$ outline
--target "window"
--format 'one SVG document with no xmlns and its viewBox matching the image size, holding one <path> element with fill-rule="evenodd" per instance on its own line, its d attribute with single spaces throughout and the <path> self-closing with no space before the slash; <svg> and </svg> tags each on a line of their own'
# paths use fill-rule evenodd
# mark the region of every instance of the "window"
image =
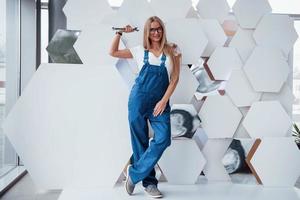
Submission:
<svg viewBox="0 0 300 200">
<path fill-rule="evenodd" d="M 293 107 L 293 111 L 294 121 L 300 122 L 300 40 L 298 39 L 295 44 L 294 48 L 293 63 L 293 93 L 295 97 Z M 298 34 L 299 36 L 300 34 L 300 20 L 296 20 L 298 21 L 295 21 L 295 27 Z"/>
</svg>

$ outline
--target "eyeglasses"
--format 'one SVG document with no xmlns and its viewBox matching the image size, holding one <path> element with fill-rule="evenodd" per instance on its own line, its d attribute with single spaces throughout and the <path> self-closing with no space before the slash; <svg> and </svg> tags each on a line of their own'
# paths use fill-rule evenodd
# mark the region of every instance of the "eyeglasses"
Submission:
<svg viewBox="0 0 300 200">
<path fill-rule="evenodd" d="M 158 33 L 162 33 L 163 30 L 162 27 L 157 27 L 159 28 L 150 28 L 150 33 L 153 34 L 157 31 Z"/>
</svg>

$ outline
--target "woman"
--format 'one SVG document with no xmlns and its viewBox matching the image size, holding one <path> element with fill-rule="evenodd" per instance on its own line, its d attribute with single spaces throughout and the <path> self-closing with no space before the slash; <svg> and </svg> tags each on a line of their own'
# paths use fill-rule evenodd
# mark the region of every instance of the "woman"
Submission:
<svg viewBox="0 0 300 200">
<path fill-rule="evenodd" d="M 143 47 L 139 46 L 131 49 L 118 49 L 120 38 L 123 33 L 129 33 L 134 31 L 130 25 L 126 25 L 124 32 L 117 32 L 113 40 L 110 52 L 110 56 L 121 58 L 135 58 L 139 65 L 140 71 L 131 90 L 128 103 L 128 116 L 131 134 L 131 141 L 133 152 L 131 163 L 127 168 L 127 174 L 125 186 L 127 193 L 131 195 L 136 184 L 141 180 L 147 194 L 155 198 L 163 197 L 157 186 L 158 181 L 155 177 L 155 172 L 154 167 L 160 158 L 163 152 L 171 143 L 170 114 L 170 110 L 169 99 L 175 89 L 179 79 L 180 63 L 180 54 L 176 45 L 167 43 L 165 27 L 161 19 L 153 15 L 146 22 L 144 28 L 144 34 Z M 149 144 L 147 119 L 149 121 L 154 131 L 154 136 Z"/>
</svg>

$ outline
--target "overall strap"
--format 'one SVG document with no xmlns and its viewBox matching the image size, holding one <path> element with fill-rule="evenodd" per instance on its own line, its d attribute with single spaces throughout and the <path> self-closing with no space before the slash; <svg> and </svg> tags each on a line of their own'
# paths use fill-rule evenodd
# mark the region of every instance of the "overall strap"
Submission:
<svg viewBox="0 0 300 200">
<path fill-rule="evenodd" d="M 163 52 L 163 54 L 161 58 L 161 65 L 159 66 L 165 66 L 166 56 Z"/>
<path fill-rule="evenodd" d="M 147 64 L 148 63 L 149 55 L 149 51 L 148 50 L 144 50 L 144 64 Z"/>
</svg>

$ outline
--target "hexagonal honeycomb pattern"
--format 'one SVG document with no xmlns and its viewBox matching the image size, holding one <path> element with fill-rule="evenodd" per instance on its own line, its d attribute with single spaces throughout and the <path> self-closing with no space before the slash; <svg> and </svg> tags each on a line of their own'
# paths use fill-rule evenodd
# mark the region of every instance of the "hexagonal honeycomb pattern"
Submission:
<svg viewBox="0 0 300 200">
<path fill-rule="evenodd" d="M 191 100 L 194 94 L 195 93 L 199 83 L 198 82 L 196 78 L 188 67 L 183 65 L 180 70 L 180 78 L 175 90 L 174 91 L 170 99 L 170 104 L 185 104 L 190 103 Z"/>
<path fill-rule="evenodd" d="M 291 119 L 286 112 L 282 106 L 278 101 L 261 101 L 253 103 L 244 120 L 243 125 L 252 138 L 275 137 L 282 137 L 287 136 L 287 132 L 291 125 Z"/>
<path fill-rule="evenodd" d="M 226 95 L 222 96 L 217 95 L 215 96 L 208 96 L 205 101 L 199 113 L 200 118 L 202 121 L 202 126 L 206 133 L 209 138 L 231 138 L 233 135 L 242 117 L 241 113 L 238 109 Z"/>
<path fill-rule="evenodd" d="M 208 136 L 209 140 L 206 146 L 207 159 L 206 174 L 209 180 L 228 180 L 226 174 L 220 172 L 221 153 L 232 137 L 247 137 L 260 138 L 274 137 L 279 141 L 269 143 L 262 154 L 258 148 L 258 156 L 253 161 L 253 166 L 257 163 L 258 172 L 266 186 L 278 185 L 279 179 L 283 184 L 278 186 L 292 186 L 296 174 L 293 168 L 286 167 L 290 171 L 283 170 L 283 165 L 291 160 L 296 161 L 297 169 L 299 159 L 295 157 L 295 149 L 291 141 L 285 141 L 290 134 L 290 116 L 286 114 L 284 108 L 291 115 L 289 111 L 291 104 L 291 91 L 287 88 L 291 80 L 287 78 L 291 68 L 287 63 L 287 58 L 298 36 L 291 20 L 287 15 L 269 15 L 270 9 L 266 0 L 258 1 L 237 0 L 233 7 L 234 15 L 229 14 L 230 9 L 226 0 L 199 0 L 196 11 L 188 0 L 170 1 L 148 0 L 124 0 L 120 8 L 115 10 L 110 8 L 107 1 L 91 1 L 68 0 L 64 8 L 69 29 L 81 30 L 81 34 L 74 46 L 84 65 L 42 65 L 6 120 L 4 130 L 17 151 L 36 184 L 46 189 L 59 189 L 65 187 L 85 187 L 112 186 L 120 174 L 130 154 L 129 136 L 126 117 L 128 86 L 131 87 L 138 72 L 134 60 L 114 59 L 107 55 L 114 33 L 110 27 L 122 27 L 128 24 L 139 27 L 140 31 L 128 34 L 123 34 L 120 48 L 130 48 L 143 43 L 143 29 L 145 20 L 150 16 L 157 14 L 165 21 L 168 41 L 177 43 L 182 53 L 182 63 L 180 81 L 171 99 L 171 103 L 191 103 L 200 110 L 199 116 L 202 120 L 202 127 L 197 128 L 198 143 L 204 146 Z M 205 159 L 193 140 L 181 141 L 174 141 L 168 152 L 164 153 L 165 169 L 169 183 L 184 184 L 193 184 L 204 167 Z M 227 92 L 216 92 L 211 96 L 195 99 L 195 91 L 202 86 L 187 66 L 196 64 L 202 58 L 206 59 L 205 68 L 211 81 L 227 82 Z M 275 158 L 274 152 L 279 155 L 277 167 L 274 171 L 278 179 L 264 174 L 265 162 L 262 156 Z M 270 150 L 272 145 L 282 146 L 285 150 L 279 152 L 279 148 Z M 116 143 L 108 147 L 111 154 L 104 154 L 111 141 Z M 78 109 L 82 115 L 74 115 L 74 108 Z M 263 92 L 262 98 L 258 101 L 256 94 Z M 199 135 L 205 135 L 205 140 L 201 141 Z M 114 126 L 114 120 L 118 120 L 118 126 Z M 38 127 L 33 121 L 40 121 Z M 281 101 L 283 106 L 273 100 Z M 264 119 L 273 119 L 271 123 Z M 212 152 L 215 146 L 218 151 Z M 109 164 L 104 167 L 103 161 Z M 116 110 L 106 110 L 111 107 Z M 42 176 L 47 173 L 51 176 Z M 251 87 L 257 92 L 251 91 Z"/>
<path fill-rule="evenodd" d="M 213 53 L 212 54 L 207 63 L 212 74 L 215 80 L 228 80 L 233 69 L 241 69 L 243 65 L 242 61 L 235 48 L 231 47 L 217 47 Z"/>
<path fill-rule="evenodd" d="M 101 20 L 104 16 L 108 14 L 113 13 L 113 11 L 107 1 L 89 0 L 89 2 L 88 3 L 84 1 L 80 0 L 68 0 L 63 9 L 64 12 L 67 18 L 67 28 L 69 29 L 78 30 L 82 30 L 86 27 L 92 26 L 96 26 L 100 24 Z"/>
<path fill-rule="evenodd" d="M 205 49 L 208 43 L 208 40 L 201 26 L 201 22 L 199 20 L 195 19 L 180 19 L 178 20 L 172 20 L 170 21 L 166 24 L 167 36 L 169 42 L 172 42 L 178 45 L 183 53 L 182 56 L 182 64 L 192 64 L 196 63 L 201 56 Z"/>
<path fill-rule="evenodd" d="M 245 62 L 251 54 L 256 45 L 255 41 L 253 37 L 253 30 L 250 30 L 239 28 L 235 34 L 230 42 L 229 47 L 235 47 L 244 63 Z"/>
<path fill-rule="evenodd" d="M 294 44 L 298 37 L 298 35 L 295 29 L 293 24 L 293 20 L 287 15 L 280 15 L 268 14 L 263 17 L 257 26 L 255 31 L 253 35 L 256 42 L 259 46 L 265 46 L 273 48 L 276 47 L 281 49 L 286 57 L 287 57 Z"/>
<path fill-rule="evenodd" d="M 218 20 L 220 24 L 222 24 L 229 13 L 230 9 L 230 8 L 226 0 L 199 0 L 199 1 L 196 7 L 201 17 L 202 17 L 206 19 L 216 19 Z"/>
<path fill-rule="evenodd" d="M 227 173 L 225 168 L 222 162 L 222 159 L 232 141 L 232 139 L 208 139 L 202 151 L 207 161 L 207 162 L 203 171 L 205 175 L 209 182 L 216 181 L 230 181 L 230 178 L 228 173 Z"/>
<path fill-rule="evenodd" d="M 117 71 L 113 66 L 100 67 L 84 65 L 56 64 L 42 64 L 29 83 L 3 124 L 3 128 L 34 181 L 42 189 L 55 189 L 67 187 L 96 187 L 105 186 L 112 187 L 119 176 L 124 166 L 131 154 L 129 134 L 119 134 L 123 133 L 130 133 L 127 121 L 127 101 L 119 101 L 127 98 L 129 91 Z M 111 145 L 111 141 L 119 146 Z M 113 125 L 118 120 L 118 126 Z M 111 87 L 106 87 L 108 82 Z"/>
<path fill-rule="evenodd" d="M 268 1 L 269 0 L 250 0 L 252 1 L 244 0 L 237 0 L 233 6 L 233 11 L 235 14 L 239 23 L 242 28 L 252 29 L 255 28 L 258 23 L 262 17 L 266 14 L 271 13 L 272 9 Z"/>
<path fill-rule="evenodd" d="M 277 187 L 293 187 L 295 184 L 300 174 L 300 167 L 299 150 L 296 145 L 292 137 L 279 137 L 277 138 L 266 138 L 262 139 L 261 143 L 250 161 L 262 182 L 264 186 Z M 272 167 L 270 167 L 270 163 L 272 163 Z"/>
<path fill-rule="evenodd" d="M 177 19 L 181 19 L 186 17 L 189 11 L 192 6 L 192 2 L 189 0 L 176 0 L 178 1 L 170 0 L 163 0 L 165 1 L 157 0 L 151 0 L 150 3 L 151 7 L 152 7 L 155 13 L 155 15 L 160 16 L 160 17 L 164 22 L 168 22 L 170 20 Z M 170 9 L 170 5 L 172 5 L 172 9 Z"/>
<path fill-rule="evenodd" d="M 199 175 L 204 167 L 206 161 L 199 148 L 195 141 L 190 139 L 183 140 L 173 140 L 171 146 L 166 149 L 159 162 L 159 164 L 169 184 L 193 184 L 196 182 Z M 190 156 L 190 160 L 185 158 L 189 155 L 194 155 Z"/>
<path fill-rule="evenodd" d="M 261 92 L 255 92 L 242 69 L 235 69 L 237 70 L 233 70 L 229 79 L 226 84 L 226 88 L 225 90 L 228 95 L 232 100 L 237 107 L 240 107 L 251 106 L 252 103 L 259 100 L 261 96 Z"/>
<path fill-rule="evenodd" d="M 260 92 L 279 92 L 283 84 L 286 80 L 288 76 L 289 72 L 289 67 L 287 62 L 282 53 L 279 49 L 274 48 L 264 47 L 257 46 L 253 51 L 251 55 L 246 62 L 243 68 L 249 80 L 255 91 Z M 269 73 L 272 72 L 272 75 Z"/>
<path fill-rule="evenodd" d="M 202 19 L 204 20 L 200 20 L 202 26 L 205 34 L 208 40 L 208 44 L 205 49 L 202 55 L 202 57 L 208 57 L 212 54 L 216 47 L 219 47 L 224 45 L 227 39 L 227 37 L 222 27 L 218 22 L 217 20 L 213 19 Z"/>
</svg>

